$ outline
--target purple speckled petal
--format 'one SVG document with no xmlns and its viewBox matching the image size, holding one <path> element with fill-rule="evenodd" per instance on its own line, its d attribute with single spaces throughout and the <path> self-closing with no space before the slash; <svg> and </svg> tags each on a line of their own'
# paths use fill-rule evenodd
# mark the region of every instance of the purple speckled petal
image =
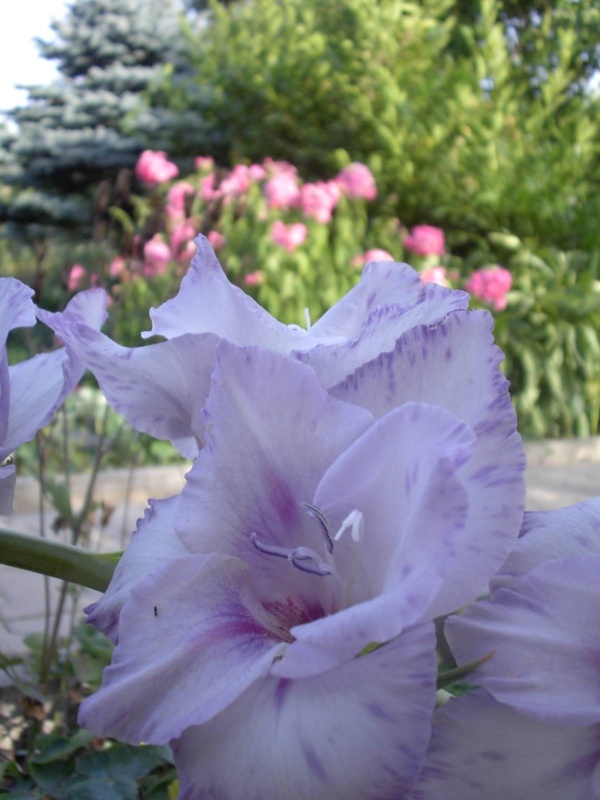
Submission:
<svg viewBox="0 0 600 800">
<path fill-rule="evenodd" d="M 418 776 L 429 738 L 434 696 L 435 664 L 432 626 L 428 624 L 406 631 L 401 638 L 370 654 L 347 663 L 341 668 L 314 678 L 292 681 L 269 678 L 258 681 L 239 700 L 206 725 L 188 729 L 172 745 L 179 778 L 181 798 L 199 800 L 210 797 L 231 800 L 393 800 L 404 797 Z"/>
<path fill-rule="evenodd" d="M 141 334 L 145 338 L 156 334 L 169 339 L 188 333 L 210 333 L 239 345 L 258 345 L 281 352 L 313 346 L 305 331 L 293 329 L 278 321 L 239 288 L 231 283 L 221 268 L 211 246 L 203 235 L 199 235 L 195 240 L 197 252 L 175 298 L 168 300 L 159 307 L 151 309 L 152 331 Z"/>
<path fill-rule="evenodd" d="M 542 512 L 526 512 L 520 536 L 512 552 L 500 571 L 499 581 L 503 583 L 510 578 L 525 574 L 546 561 L 553 559 L 564 559 L 592 553 L 600 554 L 600 497 L 560 509 Z"/>
<path fill-rule="evenodd" d="M 598 755 L 600 751 L 600 725 L 577 727 L 555 726 L 532 719 L 496 702 L 483 690 L 451 701 L 435 714 L 432 741 L 421 780 L 416 790 L 409 795 L 409 800 L 598 800 L 600 793 L 598 778 Z"/>
<path fill-rule="evenodd" d="M 438 616 L 454 610 L 487 591 L 487 583 L 506 558 L 517 538 L 523 515 L 525 492 L 524 474 L 525 458 L 522 442 L 516 431 L 516 418 L 508 391 L 508 383 L 497 367 L 504 356 L 492 341 L 493 320 L 487 312 L 456 311 L 434 325 L 420 325 L 408 331 L 398 341 L 393 352 L 383 353 L 332 389 L 333 396 L 368 408 L 378 417 L 407 402 L 432 403 L 446 409 L 470 426 L 478 437 L 473 456 L 458 473 L 469 494 L 468 519 L 453 570 L 435 604 L 432 612 Z"/>
<path fill-rule="evenodd" d="M 465 308 L 468 302 L 468 295 L 464 292 L 449 290 L 434 284 L 427 284 L 422 287 L 417 299 L 403 306 L 396 304 L 379 305 L 371 312 L 363 323 L 357 336 L 343 343 L 329 344 L 323 343 L 302 352 L 294 352 L 297 358 L 313 367 L 323 385 L 328 388 L 334 387 L 362 365 L 376 358 L 382 353 L 393 351 L 397 340 L 406 332 L 417 326 L 426 326 L 445 318 L 451 312 Z"/>
<path fill-rule="evenodd" d="M 323 315 L 310 329 L 309 334 L 315 338 L 340 336 L 349 339 L 357 338 L 370 313 L 380 306 L 396 305 L 404 308 L 416 302 L 423 286 L 419 273 L 406 264 L 387 262 L 371 262 L 366 265 L 362 273 L 360 282 Z"/>
<path fill-rule="evenodd" d="M 12 514 L 14 494 L 16 483 L 16 470 L 14 464 L 8 464 L 0 467 L 0 514 L 5 515 Z"/>
<path fill-rule="evenodd" d="M 316 490 L 314 504 L 326 515 L 335 531 L 354 509 L 362 513 L 363 529 L 360 542 L 355 542 L 348 533 L 335 543 L 333 553 L 342 588 L 343 611 L 291 629 L 296 641 L 272 668 L 272 673 L 284 677 L 303 677 L 355 657 L 368 643 L 388 641 L 425 616 L 453 563 L 467 514 L 467 495 L 456 474 L 472 452 L 474 434 L 463 423 L 443 409 L 419 404 L 407 404 L 381 419 L 333 463 Z"/>
<path fill-rule="evenodd" d="M 145 510 L 144 517 L 140 520 L 123 555 L 119 561 L 107 590 L 101 599 L 85 609 L 88 616 L 87 621 L 95 626 L 116 644 L 118 640 L 118 624 L 120 612 L 133 587 L 156 567 L 171 559 L 184 555 L 188 552 L 174 532 L 174 521 L 178 506 L 179 495 L 165 500 L 149 500 L 150 507 Z"/>
<path fill-rule="evenodd" d="M 206 427 L 206 445 L 188 475 L 182 495 L 176 530 L 191 552 L 225 552 L 239 557 L 251 565 L 263 597 L 270 602 L 286 602 L 303 597 L 303 608 L 314 606 L 330 610 L 338 589 L 330 578 L 301 572 L 288 560 L 269 555 L 252 544 L 251 535 L 267 547 L 309 547 L 325 560 L 326 542 L 320 522 L 302 506 L 312 501 L 319 480 L 333 461 L 373 423 L 372 415 L 363 409 L 332 399 L 320 386 L 312 370 L 292 359 L 257 348 L 240 348 L 222 341 L 205 411 Z"/>
<path fill-rule="evenodd" d="M 506 588 L 495 588 L 490 599 L 475 603 L 461 616 L 450 618 L 446 624 L 446 635 L 458 663 L 467 663 L 494 651 L 495 656 L 474 673 L 472 682 L 483 686 L 500 702 L 510 705 L 519 711 L 549 722 L 582 725 L 600 723 L 600 555 L 588 555 L 561 561 L 557 560 L 541 565 L 525 576 L 510 581 Z"/>
<path fill-rule="evenodd" d="M 156 569 L 132 588 L 121 612 L 119 623 L 119 640 L 110 666 L 105 670 L 101 689 L 82 704 L 79 718 L 80 724 L 101 736 L 112 736 L 131 743 L 165 744 L 190 726 L 204 723 L 220 713 L 268 670 L 272 661 L 286 645 L 251 587 L 249 568 L 237 559 L 221 555 L 199 556 L 186 555 L 169 561 Z"/>
<path fill-rule="evenodd" d="M 70 350 L 76 354 L 94 374 L 109 403 L 137 429 L 156 437 L 170 440 L 184 457 L 195 458 L 204 433 L 201 410 L 210 388 L 210 377 L 214 364 L 217 337 L 213 335 L 185 335 L 171 341 L 138 348 L 121 347 L 100 332 L 82 324 L 70 324 L 65 320 L 45 316 L 44 321 L 55 330 Z"/>
<path fill-rule="evenodd" d="M 9 331 L 17 327 L 31 327 L 36 323 L 35 307 L 31 299 L 34 293 L 32 289 L 15 278 L 9 277 L 0 279 L 0 349 L 4 348 Z"/>
</svg>

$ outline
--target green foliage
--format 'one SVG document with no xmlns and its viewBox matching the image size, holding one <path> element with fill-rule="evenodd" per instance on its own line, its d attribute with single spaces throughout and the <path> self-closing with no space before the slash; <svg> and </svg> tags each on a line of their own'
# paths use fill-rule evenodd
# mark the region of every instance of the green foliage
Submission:
<svg viewBox="0 0 600 800">
<path fill-rule="evenodd" d="M 174 109 L 198 110 L 207 127 L 199 130 L 196 152 L 211 152 L 223 163 L 243 159 L 256 160 L 268 155 L 293 161 L 307 177 L 330 177 L 339 166 L 335 151 L 345 147 L 351 159 L 367 163 L 374 172 L 382 195 L 394 196 L 396 214 L 407 224 L 428 221 L 461 234 L 459 245 L 468 249 L 476 236 L 502 229 L 571 250 L 596 229 L 596 215 L 585 206 L 598 192 L 599 104 L 582 89 L 587 63 L 596 59 L 592 34 L 578 39 L 577 32 L 590 24 L 595 31 L 600 13 L 594 1 L 545 3 L 537 16 L 496 0 L 457 5 L 450 0 L 346 0 L 328 4 L 313 0 L 253 0 L 228 6 L 213 5 L 211 26 L 191 44 L 196 73 L 192 82 L 175 86 L 171 98 Z"/>
<path fill-rule="evenodd" d="M 134 747 L 109 740 L 101 740 L 75 725 L 76 709 L 83 695 L 99 687 L 103 668 L 110 662 L 113 646 L 104 636 L 90 626 L 81 623 L 72 630 L 77 646 L 72 648 L 70 637 L 61 638 L 44 688 L 39 686 L 39 667 L 43 657 L 43 637 L 35 635 L 26 638 L 33 655 L 24 664 L 30 671 L 30 683 L 20 677 L 16 683 L 22 693 L 22 708 L 26 709 L 26 723 L 22 735 L 23 748 L 17 747 L 0 774 L 0 797 L 17 798 L 53 798 L 57 800 L 135 800 L 142 797 L 152 800 L 170 800 L 175 797 L 176 776 L 169 747 Z M 52 733 L 41 733 L 39 723 L 44 718 L 53 729 Z M 15 718 L 12 723 L 23 725 L 23 721 Z"/>
</svg>

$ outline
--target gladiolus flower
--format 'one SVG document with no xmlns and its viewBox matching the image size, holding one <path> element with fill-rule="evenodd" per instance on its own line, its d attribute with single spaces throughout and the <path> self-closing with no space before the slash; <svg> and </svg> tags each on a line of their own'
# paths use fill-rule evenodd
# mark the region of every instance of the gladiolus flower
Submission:
<svg viewBox="0 0 600 800">
<path fill-rule="evenodd" d="M 367 166 L 361 163 L 355 162 L 342 170 L 337 177 L 337 182 L 349 196 L 364 199 L 370 201 L 374 199 L 377 195 L 377 190 L 374 178 L 371 172 Z"/>
<path fill-rule="evenodd" d="M 495 310 L 500 311 L 505 309 L 507 304 L 507 295 L 512 285 L 512 277 L 510 272 L 500 266 L 494 265 L 494 266 L 482 268 L 474 271 L 467 282 L 465 287 L 467 291 L 485 302 L 490 304 Z"/>
<path fill-rule="evenodd" d="M 10 330 L 19 327 L 30 327 L 35 324 L 37 310 L 32 301 L 33 291 L 15 278 L 0 278 L 0 514 L 11 514 L 17 473 L 13 464 L 3 464 L 11 453 L 21 444 L 32 439 L 36 432 L 50 422 L 55 412 L 80 379 L 85 367 L 74 354 L 64 348 L 43 354 L 9 367 L 5 343 Z M 73 298 L 62 313 L 53 315 L 53 319 L 63 321 L 68 328 L 84 320 L 91 330 L 98 330 L 105 319 L 105 292 L 92 290 L 80 294 Z"/>
<path fill-rule="evenodd" d="M 297 223 L 289 225 L 285 225 L 281 220 L 277 220 L 273 225 L 271 231 L 271 235 L 274 242 L 279 245 L 292 252 L 305 241 L 307 234 L 307 227 L 301 223 Z"/>
<path fill-rule="evenodd" d="M 443 231 L 439 228 L 428 225 L 419 225 L 412 228 L 410 235 L 406 236 L 403 242 L 404 247 L 419 256 L 443 256 L 445 251 L 445 239 Z"/>
<path fill-rule="evenodd" d="M 176 177 L 179 173 L 178 167 L 167 159 L 166 154 L 162 151 L 158 151 L 144 150 L 140 156 L 135 168 L 135 173 L 138 178 L 143 181 L 150 184 L 159 184 L 164 183 Z"/>
</svg>

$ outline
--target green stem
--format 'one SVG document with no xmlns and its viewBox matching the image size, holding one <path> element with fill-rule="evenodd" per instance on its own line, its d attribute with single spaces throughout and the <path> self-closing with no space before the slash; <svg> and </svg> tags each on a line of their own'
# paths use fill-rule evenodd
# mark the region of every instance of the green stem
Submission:
<svg viewBox="0 0 600 800">
<path fill-rule="evenodd" d="M 120 557 L 122 553 L 96 554 L 71 545 L 53 542 L 40 538 L 0 529 L 0 563 L 54 577 L 103 592 L 107 587 Z"/>
</svg>

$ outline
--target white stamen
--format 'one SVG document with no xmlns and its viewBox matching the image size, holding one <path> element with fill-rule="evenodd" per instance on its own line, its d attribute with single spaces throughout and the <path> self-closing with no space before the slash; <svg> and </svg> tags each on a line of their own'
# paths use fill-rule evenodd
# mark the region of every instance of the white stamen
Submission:
<svg viewBox="0 0 600 800">
<path fill-rule="evenodd" d="M 358 542 L 363 538 L 364 526 L 364 520 L 362 512 L 356 509 L 354 509 L 344 520 L 334 537 L 334 541 L 339 541 L 346 530 L 350 529 L 353 541 Z"/>
</svg>

